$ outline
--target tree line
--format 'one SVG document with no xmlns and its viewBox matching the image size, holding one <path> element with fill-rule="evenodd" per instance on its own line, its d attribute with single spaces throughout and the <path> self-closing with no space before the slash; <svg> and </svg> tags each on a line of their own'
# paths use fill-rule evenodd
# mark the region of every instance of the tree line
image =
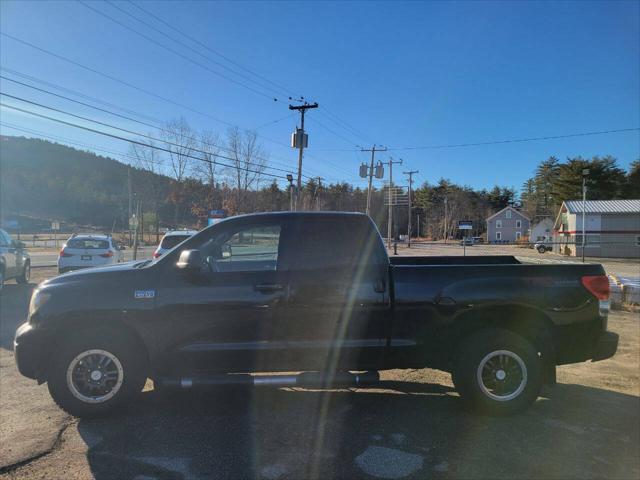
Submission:
<svg viewBox="0 0 640 480">
<path fill-rule="evenodd" d="M 255 212 L 289 210 L 292 192 L 268 175 L 271 165 L 268 154 L 255 133 L 231 128 L 224 136 L 208 131 L 197 132 L 182 118 L 167 123 L 158 133 L 164 143 L 148 141 L 149 146 L 131 144 L 127 158 L 129 165 L 93 153 L 46 141 L 21 137 L 1 137 L 0 158 L 2 216 L 23 215 L 118 230 L 128 229 L 129 216 L 139 203 L 147 232 L 157 232 L 160 227 L 204 227 L 210 210 L 224 210 L 230 215 Z M 475 189 L 443 178 L 433 184 L 426 182 L 413 190 L 412 234 L 437 240 L 458 235 L 457 220 L 473 220 L 474 236 L 483 234 L 487 217 L 508 205 L 520 208 L 533 220 L 546 216 L 554 216 L 563 200 L 581 198 L 582 170 L 589 167 L 588 199 L 640 198 L 640 161 L 634 161 L 627 172 L 618 165 L 616 159 L 607 156 L 588 159 L 570 158 L 563 162 L 553 157 L 539 163 L 532 178 L 526 181 L 519 196 L 513 187 L 495 185 L 492 189 Z M 365 211 L 367 191 L 346 182 L 322 184 L 310 179 L 303 185 L 299 206 L 303 210 Z M 373 189 L 371 215 L 383 233 L 387 231 L 387 190 Z M 395 206 L 394 211 L 395 234 L 406 234 L 409 210 L 406 206 Z"/>
</svg>

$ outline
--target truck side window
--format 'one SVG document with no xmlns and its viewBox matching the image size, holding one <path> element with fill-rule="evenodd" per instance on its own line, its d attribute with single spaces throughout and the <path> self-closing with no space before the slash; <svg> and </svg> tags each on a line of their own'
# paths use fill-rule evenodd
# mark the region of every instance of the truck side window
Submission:
<svg viewBox="0 0 640 480">
<path fill-rule="evenodd" d="M 295 225 L 292 236 L 294 243 L 287 252 L 289 268 L 298 270 L 336 268 L 344 268 L 353 269 L 359 265 L 385 264 L 384 252 L 380 255 L 379 235 L 365 222 L 356 222 L 340 220 L 324 220 Z"/>
<path fill-rule="evenodd" d="M 276 270 L 278 261 L 278 252 L 280 240 L 280 225 L 247 225 L 234 230 L 224 232 L 220 235 L 213 237 L 200 248 L 202 254 L 211 268 L 215 272 L 264 271 Z"/>
</svg>

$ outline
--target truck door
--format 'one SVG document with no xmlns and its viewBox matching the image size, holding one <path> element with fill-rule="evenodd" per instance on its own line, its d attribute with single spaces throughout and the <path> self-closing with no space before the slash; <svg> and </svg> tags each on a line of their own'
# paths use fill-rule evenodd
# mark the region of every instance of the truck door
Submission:
<svg viewBox="0 0 640 480">
<path fill-rule="evenodd" d="M 367 217 L 337 215 L 330 217 L 307 217 L 291 223 L 288 237 L 289 241 L 283 251 L 283 266 L 289 274 L 289 298 L 279 334 L 288 339 L 287 355 L 289 364 L 296 368 L 311 370 L 358 369 L 374 369 L 380 367 L 386 343 L 386 334 L 390 319 L 387 278 L 388 268 L 385 264 L 386 254 L 381 258 L 379 249 L 383 248 L 376 230 L 370 225 Z"/>
<path fill-rule="evenodd" d="M 247 222 L 226 222 L 212 228 L 210 237 L 201 234 L 183 248 L 200 250 L 205 266 L 205 272 L 192 279 L 176 269 L 161 282 L 164 286 L 158 289 L 158 315 L 171 318 L 171 338 L 167 339 L 170 363 L 175 363 L 180 370 L 239 371 L 266 370 L 273 368 L 272 352 L 278 348 L 273 343 L 274 322 L 280 314 L 287 294 L 286 278 L 279 266 L 281 227 L 280 221 L 255 220 Z"/>
</svg>

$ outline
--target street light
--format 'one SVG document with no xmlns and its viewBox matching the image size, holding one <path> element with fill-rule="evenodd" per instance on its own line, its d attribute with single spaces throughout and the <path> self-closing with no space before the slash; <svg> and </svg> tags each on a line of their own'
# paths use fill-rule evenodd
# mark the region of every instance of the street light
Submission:
<svg viewBox="0 0 640 480">
<path fill-rule="evenodd" d="M 290 195 L 290 211 L 293 211 L 293 175 L 291 174 L 287 174 L 286 177 L 290 184 L 290 189 L 289 187 Z"/>
</svg>

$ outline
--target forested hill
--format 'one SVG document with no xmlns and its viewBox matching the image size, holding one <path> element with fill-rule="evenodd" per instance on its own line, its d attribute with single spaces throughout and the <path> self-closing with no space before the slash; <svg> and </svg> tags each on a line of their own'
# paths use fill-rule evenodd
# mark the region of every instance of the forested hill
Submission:
<svg viewBox="0 0 640 480">
<path fill-rule="evenodd" d="M 0 198 L 3 216 L 19 214 L 44 219 L 57 219 L 75 223 L 91 223 L 110 227 L 115 220 L 119 223 L 125 221 L 128 213 L 128 174 L 129 166 L 115 160 L 48 141 L 18 137 L 1 136 L 0 141 Z M 152 173 L 131 167 L 132 184 L 143 180 Z M 157 176 L 163 179 L 168 191 L 170 178 Z"/>
</svg>

